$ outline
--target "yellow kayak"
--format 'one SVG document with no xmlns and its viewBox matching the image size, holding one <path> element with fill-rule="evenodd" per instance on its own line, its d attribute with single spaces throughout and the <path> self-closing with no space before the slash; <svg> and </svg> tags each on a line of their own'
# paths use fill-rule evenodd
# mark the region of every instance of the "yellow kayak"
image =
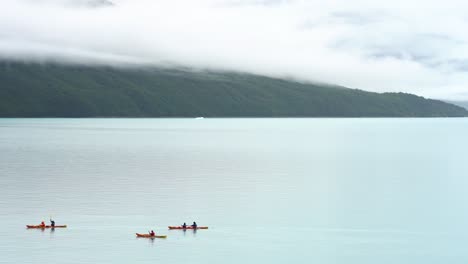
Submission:
<svg viewBox="0 0 468 264">
<path fill-rule="evenodd" d="M 137 238 L 138 237 L 151 238 L 165 238 L 168 236 L 166 235 L 155 235 L 153 236 L 149 234 L 144 234 L 136 233 Z"/>
</svg>

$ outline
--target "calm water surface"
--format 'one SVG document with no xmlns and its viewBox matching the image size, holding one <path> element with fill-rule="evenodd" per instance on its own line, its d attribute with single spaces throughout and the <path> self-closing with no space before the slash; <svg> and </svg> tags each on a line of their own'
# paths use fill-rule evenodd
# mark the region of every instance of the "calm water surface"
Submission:
<svg viewBox="0 0 468 264">
<path fill-rule="evenodd" d="M 468 263 L 468 138 L 468 119 L 133 119 L 0 119 L 0 263 L 243 263 L 394 264 Z M 69 229 L 44 230 L 25 230 L 25 224 L 36 224 L 51 217 L 59 224 L 68 224 Z M 194 222 L 211 227 L 197 232 L 168 231 L 167 226 Z M 135 239 L 134 232 L 146 232 L 150 229 L 169 236 L 166 240 Z"/>
</svg>

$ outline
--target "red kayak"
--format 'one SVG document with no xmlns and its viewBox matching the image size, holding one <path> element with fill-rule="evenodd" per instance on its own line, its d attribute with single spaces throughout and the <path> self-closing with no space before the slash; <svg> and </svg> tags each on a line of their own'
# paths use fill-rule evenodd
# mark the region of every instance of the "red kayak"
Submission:
<svg viewBox="0 0 468 264">
<path fill-rule="evenodd" d="M 199 226 L 195 228 L 191 227 L 193 226 L 188 226 L 184 228 L 185 227 L 179 226 L 169 226 L 168 228 L 172 230 L 174 229 L 181 230 L 186 230 L 201 229 L 208 229 L 208 227 L 204 226 Z"/>
<path fill-rule="evenodd" d="M 29 229 L 30 228 L 42 229 L 49 228 L 65 228 L 68 226 L 66 225 L 56 225 L 52 227 L 53 226 L 48 225 L 42 226 L 44 225 L 27 225 L 25 226 Z"/>
</svg>

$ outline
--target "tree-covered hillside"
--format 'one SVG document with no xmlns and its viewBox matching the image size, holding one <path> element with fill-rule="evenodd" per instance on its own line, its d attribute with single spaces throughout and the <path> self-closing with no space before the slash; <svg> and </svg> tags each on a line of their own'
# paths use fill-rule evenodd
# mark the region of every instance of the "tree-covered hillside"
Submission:
<svg viewBox="0 0 468 264">
<path fill-rule="evenodd" d="M 468 101 L 458 101 L 444 100 L 445 102 L 459 106 L 464 108 L 468 110 Z"/>
<path fill-rule="evenodd" d="M 467 116 L 468 112 L 460 107 L 436 100 L 430 100 L 410 94 L 396 93 L 375 93 L 333 86 L 313 84 L 305 84 L 293 81 L 246 74 L 218 72 L 201 72 L 152 68 L 139 69 L 117 68 L 98 66 L 69 66 L 57 64 L 32 64 L 0 61 L 0 116 L 5 117 L 194 117 L 198 116 L 213 117 L 412 117 Z"/>
</svg>

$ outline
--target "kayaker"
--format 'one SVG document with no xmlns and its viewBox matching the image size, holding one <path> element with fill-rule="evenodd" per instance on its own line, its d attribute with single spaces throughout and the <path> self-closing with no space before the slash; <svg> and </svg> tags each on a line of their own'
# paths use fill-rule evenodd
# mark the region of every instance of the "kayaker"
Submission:
<svg viewBox="0 0 468 264">
<path fill-rule="evenodd" d="M 45 222 L 43 220 L 40 225 L 43 227 L 45 227 Z"/>
<path fill-rule="evenodd" d="M 51 219 L 50 218 L 50 223 L 52 224 L 50 224 L 52 228 L 55 227 L 55 221 Z"/>
<path fill-rule="evenodd" d="M 155 236 L 155 232 L 152 230 L 149 232 L 150 236 Z"/>
<path fill-rule="evenodd" d="M 182 226 L 183 229 L 186 229 L 187 226 L 185 222 L 184 222 Z"/>
<path fill-rule="evenodd" d="M 196 222 L 192 222 L 194 223 L 190 226 L 195 229 L 197 228 L 197 226 Z"/>
</svg>

